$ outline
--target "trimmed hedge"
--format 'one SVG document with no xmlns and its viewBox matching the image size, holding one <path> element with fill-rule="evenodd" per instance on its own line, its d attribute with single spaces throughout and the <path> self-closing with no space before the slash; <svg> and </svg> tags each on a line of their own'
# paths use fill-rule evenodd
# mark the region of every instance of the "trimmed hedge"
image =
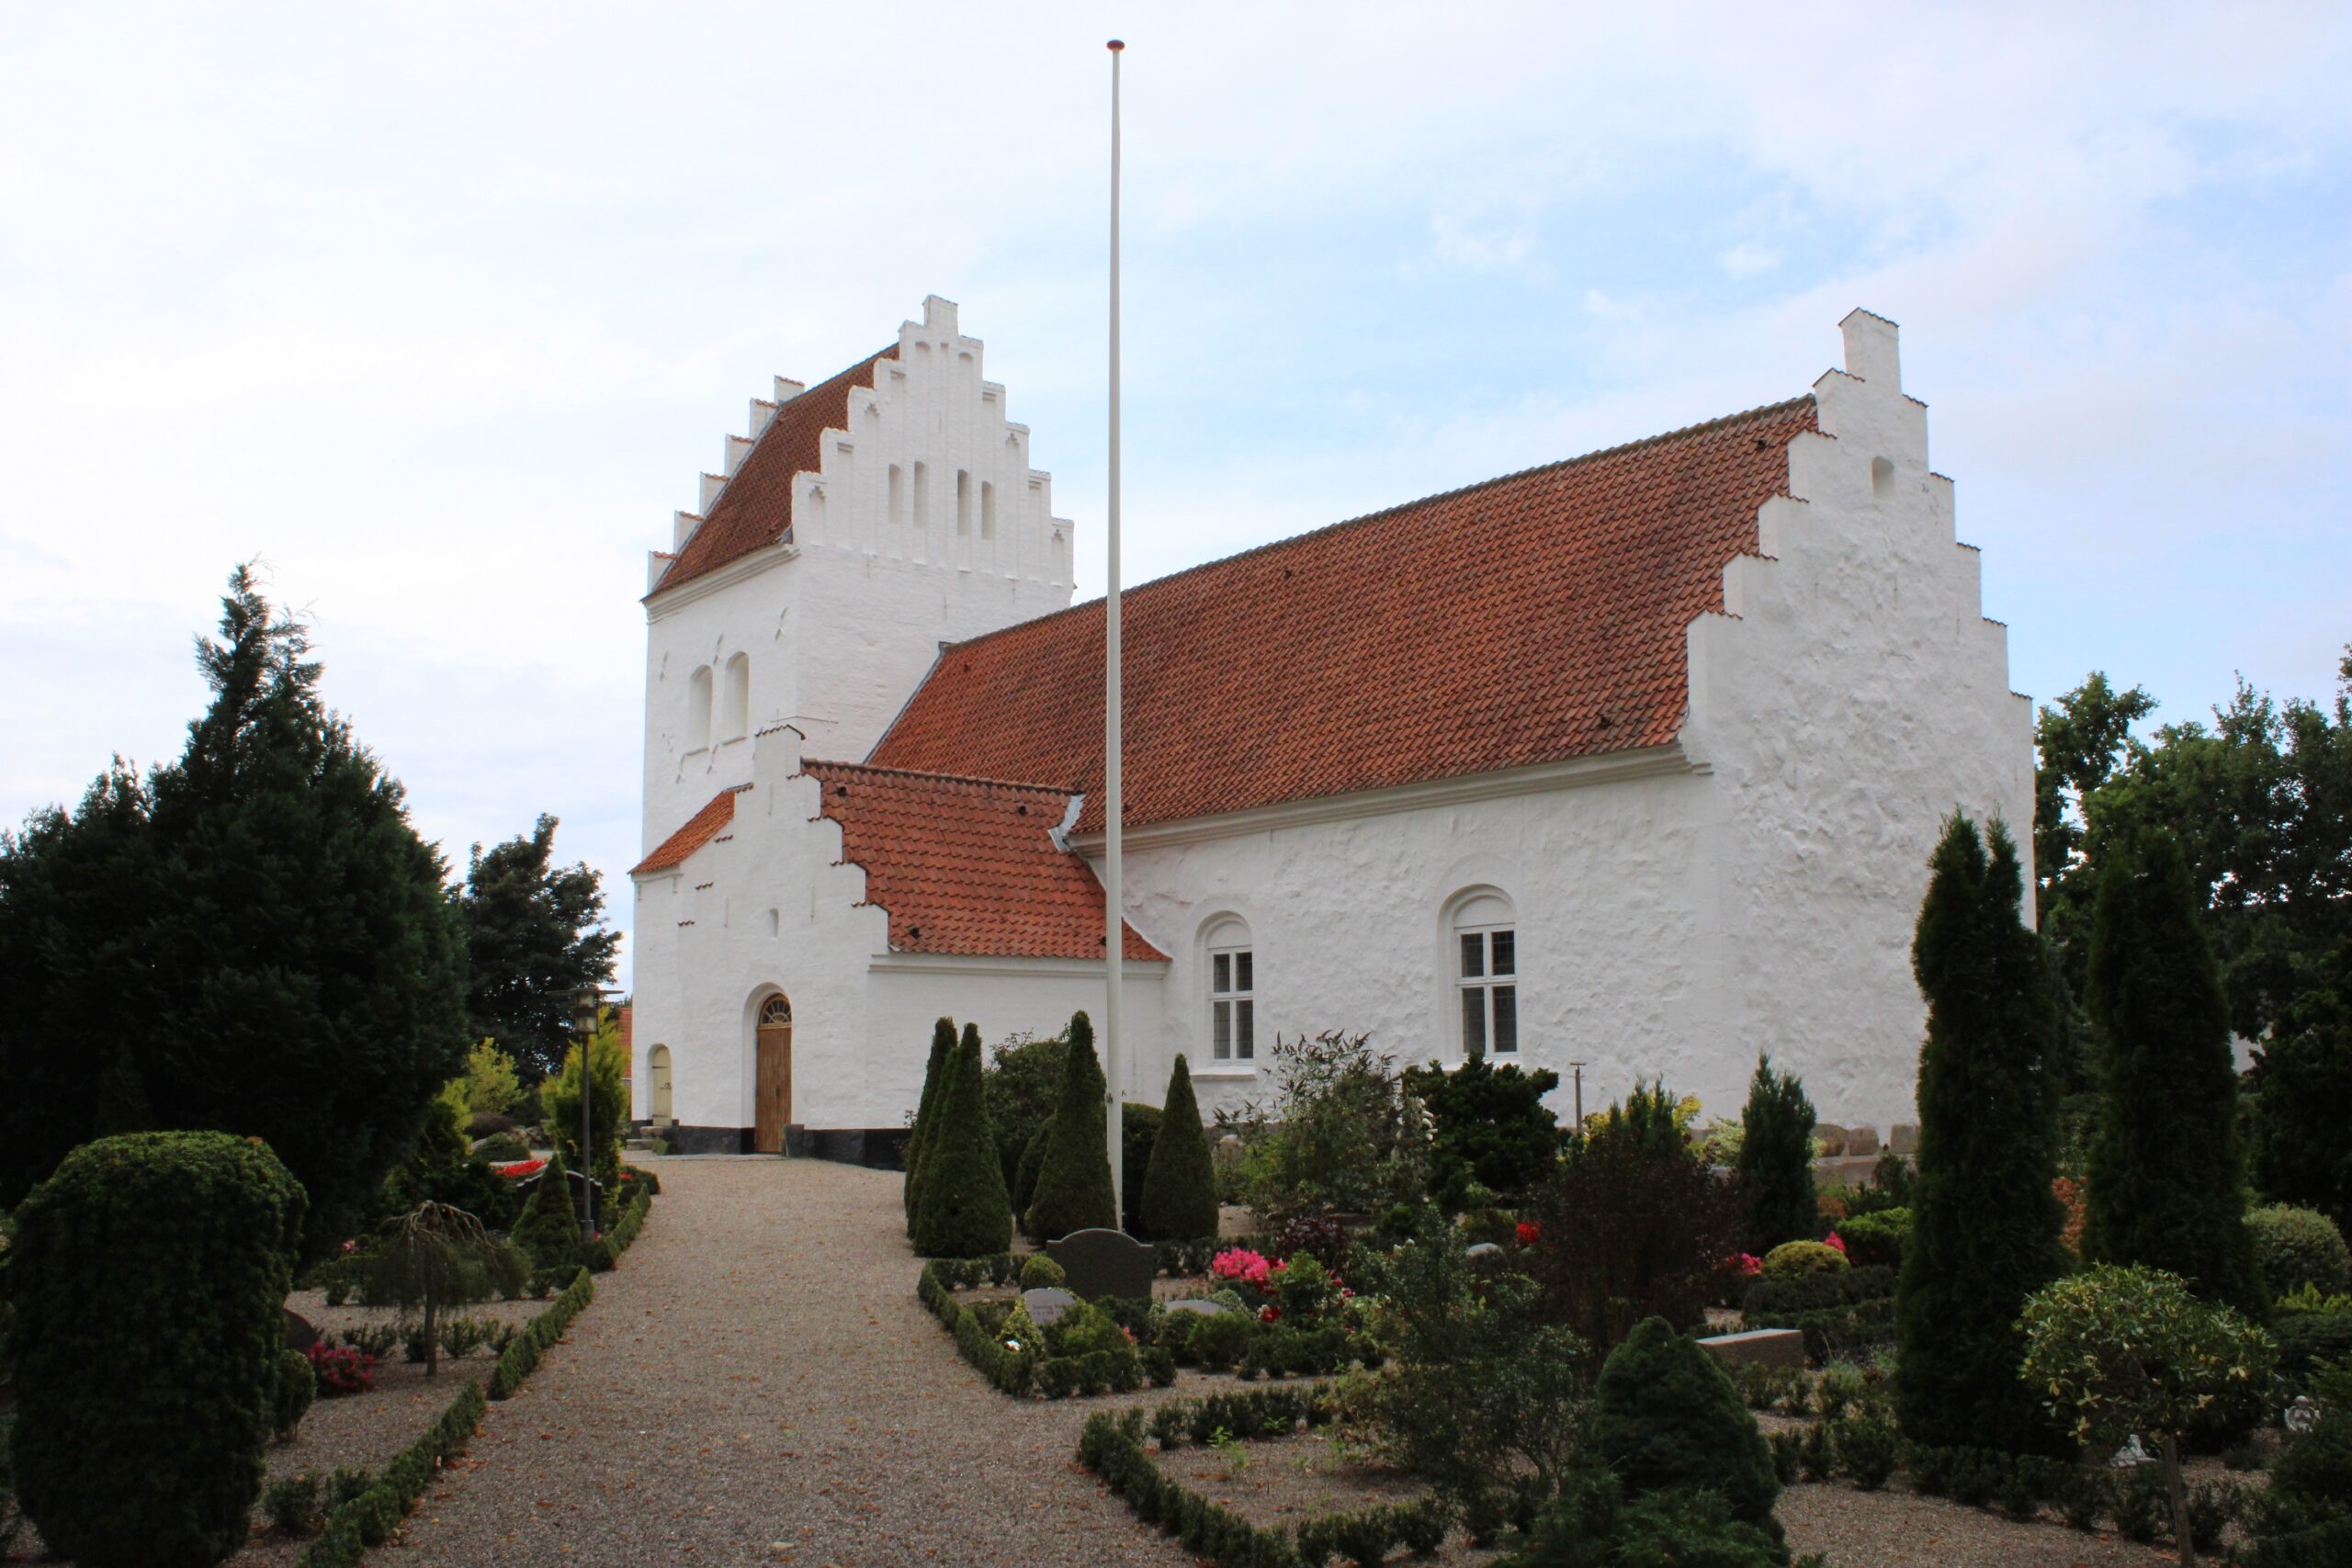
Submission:
<svg viewBox="0 0 2352 1568">
<path fill-rule="evenodd" d="M 594 1299 L 594 1283 L 587 1269 L 582 1269 L 545 1311 L 535 1316 L 501 1355 L 488 1384 L 488 1398 L 502 1401 L 511 1396 L 539 1362 L 547 1348 L 556 1342 L 573 1315 Z"/>
<path fill-rule="evenodd" d="M 1208 1440 L 1219 1431 L 1240 1440 L 1287 1434 L 1300 1425 L 1327 1426 L 1338 1414 L 1328 1384 L 1297 1391 L 1268 1391 L 1166 1402 L 1150 1412 L 1099 1413 L 1088 1418 L 1079 1444 L 1078 1460 L 1125 1502 L 1139 1520 L 1178 1538 L 1187 1550 L 1224 1568 L 1322 1568 L 1336 1554 L 1362 1563 L 1379 1563 L 1396 1547 L 1425 1554 L 1442 1544 L 1452 1520 L 1452 1510 L 1438 1497 L 1306 1520 L 1294 1532 L 1253 1524 L 1202 1494 L 1188 1489 L 1158 1468 L 1144 1447 L 1146 1429 L 1166 1448 Z"/>
<path fill-rule="evenodd" d="M 383 1543 L 427 1487 L 442 1464 L 464 1451 L 487 1407 L 481 1383 L 469 1382 L 428 1432 L 393 1459 L 364 1493 L 330 1511 L 322 1532 L 297 1559 L 297 1568 L 351 1568 L 368 1549 Z"/>
<path fill-rule="evenodd" d="M 952 1336 L 963 1358 L 997 1390 L 1017 1399 L 1037 1395 L 1051 1399 L 1137 1390 L 1148 1379 L 1155 1386 L 1167 1387 L 1176 1376 L 1173 1356 L 1159 1348 L 1093 1351 L 1085 1355 L 1046 1358 L 1040 1346 L 1013 1350 L 1001 1344 L 980 1320 L 954 1298 L 953 1291 L 1009 1282 L 1016 1277 L 1016 1262 L 1009 1253 L 971 1259 L 934 1259 L 926 1263 L 918 1280 L 918 1299 Z"/>
<path fill-rule="evenodd" d="M 1787 1315 L 1842 1308 L 1881 1299 L 1892 1299 L 1897 1292 L 1897 1275 L 1891 1267 L 1858 1267 L 1844 1272 L 1759 1278 L 1749 1285 L 1743 1301 L 1743 1315 L 1760 1314 Z M 1749 1326 L 1777 1325 L 1750 1323 Z"/>
<path fill-rule="evenodd" d="M 21 1205 L 5 1280 L 14 1310 L 10 1344 L 19 1408 L 11 1438 L 17 1501 L 53 1553 L 94 1568 L 162 1568 L 218 1563 L 245 1541 L 249 1511 L 262 1493 L 265 1443 L 281 1423 L 282 1314 L 308 1205 L 301 1185 L 262 1141 L 215 1132 L 171 1132 L 103 1137 L 74 1150 Z"/>
</svg>

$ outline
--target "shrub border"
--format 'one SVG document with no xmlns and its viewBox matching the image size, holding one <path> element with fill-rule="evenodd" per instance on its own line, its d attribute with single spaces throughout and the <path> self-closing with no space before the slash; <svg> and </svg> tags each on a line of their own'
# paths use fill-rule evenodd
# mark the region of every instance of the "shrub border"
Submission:
<svg viewBox="0 0 2352 1568">
<path fill-rule="evenodd" d="M 974 1259 L 935 1259 L 926 1262 L 918 1279 L 917 1298 L 952 1337 L 964 1359 L 997 1390 L 1017 1399 L 1036 1395 L 1050 1399 L 1138 1390 L 1147 1380 L 1163 1389 L 1172 1383 L 1176 1371 L 1172 1354 L 1156 1346 L 1130 1351 L 1106 1350 L 1080 1356 L 1046 1359 L 1030 1350 L 1013 1351 L 998 1343 L 967 1308 L 955 1299 L 954 1290 L 981 1284 L 1003 1284 L 1017 1277 L 1018 1261 L 1009 1252 Z"/>
<path fill-rule="evenodd" d="M 547 1308 L 533 1317 L 501 1355 L 489 1379 L 468 1382 L 430 1430 L 391 1460 L 366 1492 L 330 1511 L 321 1532 L 297 1558 L 297 1568 L 352 1568 L 370 1548 L 385 1541 L 446 1462 L 464 1453 L 491 1402 L 511 1397 L 577 1314 L 593 1301 L 595 1288 L 585 1266 Z M 628 1206 L 604 1240 L 614 1257 L 625 1251 L 642 1228 L 651 1193 Z"/>
<path fill-rule="evenodd" d="M 1160 1470 L 1142 1444 L 1147 1422 L 1164 1443 L 1180 1429 L 1191 1434 L 1224 1429 L 1246 1440 L 1264 1436 L 1271 1427 L 1285 1434 L 1303 1422 L 1308 1428 L 1329 1424 L 1338 1415 L 1327 1382 L 1297 1390 L 1266 1390 L 1169 1401 L 1150 1411 L 1097 1412 L 1085 1422 L 1078 1450 L 1078 1461 L 1125 1501 L 1138 1520 L 1179 1538 L 1183 1547 L 1224 1568 L 1323 1568 L 1335 1554 L 1376 1562 L 1396 1546 L 1425 1553 L 1441 1543 L 1453 1521 L 1451 1507 L 1435 1495 L 1405 1505 L 1385 1505 L 1306 1520 L 1292 1530 L 1257 1526 L 1200 1492 L 1186 1487 Z"/>
</svg>

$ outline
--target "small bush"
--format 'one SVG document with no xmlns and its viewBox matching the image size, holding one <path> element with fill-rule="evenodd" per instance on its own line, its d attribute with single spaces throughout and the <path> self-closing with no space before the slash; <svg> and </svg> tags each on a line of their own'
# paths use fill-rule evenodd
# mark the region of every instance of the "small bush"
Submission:
<svg viewBox="0 0 2352 1568">
<path fill-rule="evenodd" d="M 2099 1520 L 2112 1512 L 2115 1503 L 2115 1487 L 2109 1472 L 2103 1469 L 2080 1464 L 2069 1468 L 2056 1501 L 2067 1526 L 2085 1532 L 2095 1530 Z"/>
<path fill-rule="evenodd" d="M 511 1132 L 491 1135 L 476 1145 L 473 1150 L 474 1156 L 492 1165 L 504 1165 L 526 1160 L 530 1157 L 530 1148 L 521 1137 Z"/>
<path fill-rule="evenodd" d="M 1679 1487 L 1631 1498 L 1618 1479 L 1605 1471 L 1585 1471 L 1573 1475 L 1559 1495 L 1536 1513 L 1526 1533 L 1513 1540 L 1514 1551 L 1494 1568 L 1597 1568 L 1615 1564 L 1703 1564 L 1705 1568 L 1786 1568 L 1788 1551 L 1768 1529 L 1736 1518 L 1719 1494 Z"/>
<path fill-rule="evenodd" d="M 1799 1448 L 1800 1469 L 1804 1479 L 1815 1483 L 1826 1483 L 1833 1477 L 1836 1469 L 1830 1423 L 1825 1420 L 1813 1423 L 1805 1428 Z"/>
<path fill-rule="evenodd" d="M 1679 1487 L 1704 1488 L 1722 1493 L 1736 1518 L 1768 1527 L 1779 1484 L 1768 1446 L 1717 1360 L 1660 1317 L 1646 1319 L 1610 1355 L 1595 1385 L 1594 1438 L 1600 1453 L 1635 1495 Z"/>
<path fill-rule="evenodd" d="M 1066 1272 L 1057 1261 L 1043 1253 L 1031 1254 L 1022 1262 L 1019 1281 L 1023 1291 L 1063 1286 L 1066 1281 Z"/>
<path fill-rule="evenodd" d="M 1803 1434 L 1795 1428 L 1782 1428 L 1769 1435 L 1768 1443 L 1770 1461 L 1776 1479 L 1782 1487 L 1795 1484 L 1800 1478 L 1802 1467 Z"/>
<path fill-rule="evenodd" d="M 1851 1215 L 1838 1224 L 1840 1238 L 1846 1243 L 1848 1262 L 1855 1267 L 1877 1266 L 1900 1270 L 1904 1247 L 1909 1236 L 1911 1216 L 1908 1208 L 1894 1207 L 1870 1213 Z"/>
<path fill-rule="evenodd" d="M 277 1355 L 274 1401 L 274 1433 L 282 1440 L 291 1437 L 317 1394 L 317 1381 L 310 1359 L 306 1353 L 285 1348 Z"/>
<path fill-rule="evenodd" d="M 2352 1254 L 2333 1219 L 2314 1210 L 2276 1204 L 2248 1210 L 2245 1220 L 2268 1296 L 2278 1297 L 2313 1284 L 2324 1295 L 2352 1291 Z"/>
<path fill-rule="evenodd" d="M 271 1483 L 264 1493 L 264 1508 L 276 1532 L 294 1538 L 307 1535 L 320 1514 L 322 1479 L 313 1472 L 305 1472 Z"/>
<path fill-rule="evenodd" d="M 1138 1213 L 1142 1234 L 1156 1239 L 1182 1241 L 1216 1235 L 1218 1205 L 1211 1152 L 1184 1055 L 1177 1055 L 1144 1175 Z"/>
<path fill-rule="evenodd" d="M 332 1398 L 359 1394 L 371 1391 L 378 1356 L 356 1348 L 330 1348 L 314 1342 L 308 1355 L 318 1397 Z"/>
<path fill-rule="evenodd" d="M 1250 1318 L 1236 1311 L 1201 1317 L 1192 1327 L 1187 1347 L 1192 1357 L 1204 1368 L 1223 1369 L 1238 1366 L 1245 1356 L 1257 1327 Z"/>
<path fill-rule="evenodd" d="M 2116 1529 L 2128 1540 L 2143 1544 L 2154 1541 L 2160 1530 L 2160 1521 L 2170 1505 L 2160 1466 L 2145 1464 L 2127 1472 L 2117 1485 L 2111 1506 Z"/>
<path fill-rule="evenodd" d="M 1896 1466 L 1900 1440 L 1892 1423 L 1877 1416 L 1862 1416 L 1838 1422 L 1834 1429 L 1837 1466 L 1864 1492 L 1882 1489 Z"/>
<path fill-rule="evenodd" d="M 1764 1273 L 1769 1277 L 1844 1272 L 1850 1267 L 1847 1255 L 1821 1242 L 1800 1240 L 1781 1243 L 1763 1258 Z"/>
</svg>

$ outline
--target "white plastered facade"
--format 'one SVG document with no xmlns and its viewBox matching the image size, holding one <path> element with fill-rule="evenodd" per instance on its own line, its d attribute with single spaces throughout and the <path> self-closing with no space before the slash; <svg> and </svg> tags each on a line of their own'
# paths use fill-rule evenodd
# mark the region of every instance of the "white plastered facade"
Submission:
<svg viewBox="0 0 2352 1568">
<path fill-rule="evenodd" d="M 2007 687 L 2005 630 L 1981 616 L 1976 552 L 1956 542 L 1951 483 L 1928 468 L 1925 407 L 1903 394 L 1893 323 L 1856 311 L 1843 323 L 1846 365 L 1815 385 L 1819 429 L 1789 447 L 1789 492 L 1759 512 L 1760 554 L 1728 565 L 1724 610 L 1689 628 L 1690 703 L 1673 744 L 1212 818 L 1155 825 L 1126 835 L 1127 917 L 1170 960 L 1128 966 L 1125 1093 L 1158 1103 L 1176 1051 L 1190 1060 L 1205 1108 L 1266 1094 L 1261 1077 L 1275 1034 L 1367 1031 L 1399 1060 L 1459 1059 L 1460 998 L 1454 967 L 1456 912 L 1490 923 L 1506 908 L 1517 942 L 1518 1061 L 1566 1074 L 1583 1061 L 1587 1108 L 1607 1103 L 1639 1077 L 1735 1114 L 1759 1051 L 1802 1076 L 1825 1121 L 1873 1126 L 1908 1120 L 1924 1009 L 1908 969 L 1912 926 L 1942 819 L 1955 809 L 2015 828 L 2030 853 L 2031 705 Z M 1055 1031 L 1080 1007 L 1101 1014 L 1100 966 L 890 953 L 883 911 L 863 906 L 864 873 L 840 863 L 840 829 L 818 817 L 815 783 L 795 775 L 802 755 L 864 756 L 929 669 L 936 647 L 1063 607 L 1070 595 L 1069 525 L 1054 520 L 1021 442 L 1022 542 L 982 566 L 888 525 L 882 461 L 908 461 L 925 439 L 949 473 L 1013 449 L 1001 394 L 982 401 L 976 343 L 955 335 L 953 308 L 934 301 L 901 335 L 910 378 L 792 539 L 699 593 L 649 601 L 646 845 L 675 830 L 721 786 L 749 781 L 732 829 L 673 871 L 639 877 L 636 959 L 639 1051 L 671 1046 L 679 1122 L 729 1129 L 752 1120 L 752 1025 L 761 998 L 781 989 L 796 1017 L 794 1120 L 818 1129 L 902 1125 L 918 1095 L 931 1024 L 941 1014 L 976 1021 L 989 1039 Z M 1253 953 L 1256 1069 L 1216 1063 L 1210 1051 L 1210 942 L 1228 945 L 1238 922 Z M 751 651 L 755 739 L 684 749 L 686 677 Z M 907 333 L 971 355 L 969 380 L 928 382 Z M 929 408 L 894 434 L 894 411 Z"/>
</svg>

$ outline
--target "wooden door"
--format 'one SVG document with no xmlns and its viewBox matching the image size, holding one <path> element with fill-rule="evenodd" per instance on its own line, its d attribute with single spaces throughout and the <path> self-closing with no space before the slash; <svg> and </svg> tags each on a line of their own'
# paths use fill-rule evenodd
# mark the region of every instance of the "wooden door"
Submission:
<svg viewBox="0 0 2352 1568">
<path fill-rule="evenodd" d="M 756 1070 L 754 1152 L 778 1155 L 785 1152 L 786 1130 L 791 1121 L 791 1016 L 788 999 L 779 995 L 763 1003 L 756 1030 Z"/>
</svg>

